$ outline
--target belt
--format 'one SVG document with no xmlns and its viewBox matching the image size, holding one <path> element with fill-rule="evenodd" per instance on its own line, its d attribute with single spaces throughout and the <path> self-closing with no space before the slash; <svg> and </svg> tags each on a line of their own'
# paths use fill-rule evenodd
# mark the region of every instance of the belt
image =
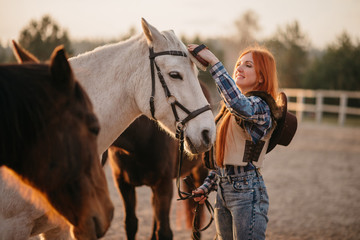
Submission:
<svg viewBox="0 0 360 240">
<path fill-rule="evenodd" d="M 225 171 L 227 175 L 234 175 L 238 174 L 242 172 L 246 172 L 249 171 L 254 170 L 257 168 L 252 164 L 250 163 L 245 166 L 239 166 L 229 165 L 225 165 Z"/>
<path fill-rule="evenodd" d="M 244 166 L 225 165 L 225 169 L 226 175 L 224 176 L 219 177 L 221 183 L 222 182 L 231 182 L 240 180 L 241 182 L 242 180 L 246 181 L 247 176 L 238 176 L 238 174 L 251 171 L 255 171 L 256 173 L 256 175 L 260 176 L 260 173 L 253 164 L 249 163 L 248 165 Z"/>
</svg>

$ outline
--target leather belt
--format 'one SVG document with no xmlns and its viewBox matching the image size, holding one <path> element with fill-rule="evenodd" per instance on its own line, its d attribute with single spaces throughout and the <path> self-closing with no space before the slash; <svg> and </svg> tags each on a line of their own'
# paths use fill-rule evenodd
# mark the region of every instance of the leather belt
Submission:
<svg viewBox="0 0 360 240">
<path fill-rule="evenodd" d="M 255 170 L 256 167 L 252 164 L 250 163 L 245 166 L 239 166 L 229 165 L 225 165 L 226 176 L 227 175 L 236 175 L 240 173 L 249 171 L 254 170 Z"/>
<path fill-rule="evenodd" d="M 231 183 L 231 182 L 240 180 L 244 180 L 246 181 L 247 176 L 239 176 L 238 174 L 246 172 L 252 171 L 256 172 L 257 175 L 260 175 L 256 168 L 253 164 L 249 163 L 248 165 L 244 166 L 225 165 L 225 169 L 226 175 L 224 176 L 219 177 L 221 183 L 222 182 L 227 182 Z"/>
</svg>

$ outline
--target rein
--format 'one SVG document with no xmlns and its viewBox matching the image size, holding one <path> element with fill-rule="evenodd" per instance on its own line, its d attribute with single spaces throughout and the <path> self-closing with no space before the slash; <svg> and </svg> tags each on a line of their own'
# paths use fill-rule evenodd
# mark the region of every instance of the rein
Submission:
<svg viewBox="0 0 360 240">
<path fill-rule="evenodd" d="M 179 162 L 176 183 L 178 191 L 179 199 L 177 200 L 184 200 L 192 198 L 197 196 L 190 193 L 184 192 L 180 190 L 180 175 L 181 171 L 184 152 L 184 138 L 185 124 L 189 121 L 205 111 L 212 110 L 209 104 L 203 107 L 193 111 L 189 110 L 177 101 L 176 97 L 172 95 L 167 85 L 159 67 L 154 59 L 158 56 L 168 55 L 177 56 L 187 57 L 186 53 L 182 51 L 170 51 L 154 52 L 153 46 L 149 50 L 149 55 L 151 72 L 152 86 L 151 96 L 149 101 L 150 105 L 150 109 L 153 119 L 157 120 L 155 116 L 155 107 L 154 103 L 155 91 L 155 67 L 156 69 L 158 78 L 164 90 L 167 101 L 171 106 L 173 114 L 175 118 L 176 124 L 176 138 L 179 142 Z M 199 206 L 196 207 L 193 227 L 196 232 L 205 230 L 209 227 L 213 220 L 213 213 L 214 211 L 210 203 L 206 199 L 206 205 L 211 215 L 211 219 L 209 224 L 202 229 L 197 229 L 194 222 L 198 221 L 198 216 L 197 211 Z M 189 115 L 182 120 L 180 120 L 177 110 L 177 107 Z"/>
</svg>

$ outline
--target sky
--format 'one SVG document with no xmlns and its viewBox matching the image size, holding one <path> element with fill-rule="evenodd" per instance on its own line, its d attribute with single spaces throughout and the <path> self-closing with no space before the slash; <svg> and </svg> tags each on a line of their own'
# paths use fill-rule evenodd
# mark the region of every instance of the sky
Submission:
<svg viewBox="0 0 360 240">
<path fill-rule="evenodd" d="M 145 18 L 149 23 L 162 31 L 172 29 L 178 36 L 185 35 L 190 36 L 199 35 L 204 37 L 229 36 L 236 32 L 234 22 L 247 11 L 251 10 L 256 13 L 261 29 L 257 37 L 263 38 L 272 36 L 279 27 L 283 28 L 297 20 L 301 29 L 307 36 L 314 48 L 324 48 L 329 44 L 334 43 L 339 35 L 345 31 L 355 40 L 360 40 L 360 0 L 243 0 L 127 0 L 15 0 L 0 0 L 0 40 L 2 44 L 8 44 L 10 40 L 19 38 L 20 31 L 29 24 L 31 20 L 39 21 L 45 14 L 49 14 L 57 22 L 59 26 L 67 30 L 71 39 L 106 39 L 115 38 L 128 33 L 130 28 L 135 27 L 139 32 L 141 28 L 141 17 Z"/>
</svg>

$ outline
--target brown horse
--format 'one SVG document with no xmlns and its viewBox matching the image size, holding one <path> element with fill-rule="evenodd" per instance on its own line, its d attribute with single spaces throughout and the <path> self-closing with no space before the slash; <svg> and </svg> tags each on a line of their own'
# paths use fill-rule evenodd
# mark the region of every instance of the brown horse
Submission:
<svg viewBox="0 0 360 240">
<path fill-rule="evenodd" d="M 138 220 L 135 213 L 136 203 L 136 197 L 135 186 L 147 185 L 151 187 L 153 194 L 152 201 L 154 213 L 153 228 L 153 233 L 150 239 L 172 239 L 173 235 L 170 226 L 169 217 L 171 202 L 173 195 L 173 179 L 177 176 L 178 156 L 178 143 L 165 132 L 159 129 L 158 124 L 142 115 L 132 123 L 115 141 L 107 151 L 103 154 L 102 159 L 103 165 L 108 157 L 109 159 L 124 203 L 125 211 L 125 227 L 128 240 L 135 239 L 138 226 Z M 195 185 L 199 186 L 203 181 L 207 175 L 208 171 L 201 163 L 201 155 L 190 156 L 186 155 L 183 162 L 181 176 L 191 175 L 195 181 Z M 191 225 L 193 216 L 194 204 L 194 200 L 186 200 L 188 225 Z M 209 101 L 210 95 L 204 84 L 201 84 L 203 92 Z M 182 188 L 187 186 L 181 184 Z M 202 208 L 199 210 L 201 214 Z"/>
<path fill-rule="evenodd" d="M 78 239 L 96 239 L 103 236 L 110 225 L 114 208 L 109 196 L 105 175 L 101 167 L 97 151 L 97 135 L 99 131 L 99 124 L 97 118 L 94 114 L 91 102 L 81 86 L 74 78 L 64 50 L 60 47 L 55 49 L 49 64 L 31 63 L 24 64 L 0 65 L 0 166 L 5 166 L 18 176 L 21 182 L 31 186 L 37 190 L 38 195 L 30 197 L 38 197 L 46 199 L 53 208 L 53 217 L 63 216 L 72 226 L 74 235 Z"/>
</svg>

